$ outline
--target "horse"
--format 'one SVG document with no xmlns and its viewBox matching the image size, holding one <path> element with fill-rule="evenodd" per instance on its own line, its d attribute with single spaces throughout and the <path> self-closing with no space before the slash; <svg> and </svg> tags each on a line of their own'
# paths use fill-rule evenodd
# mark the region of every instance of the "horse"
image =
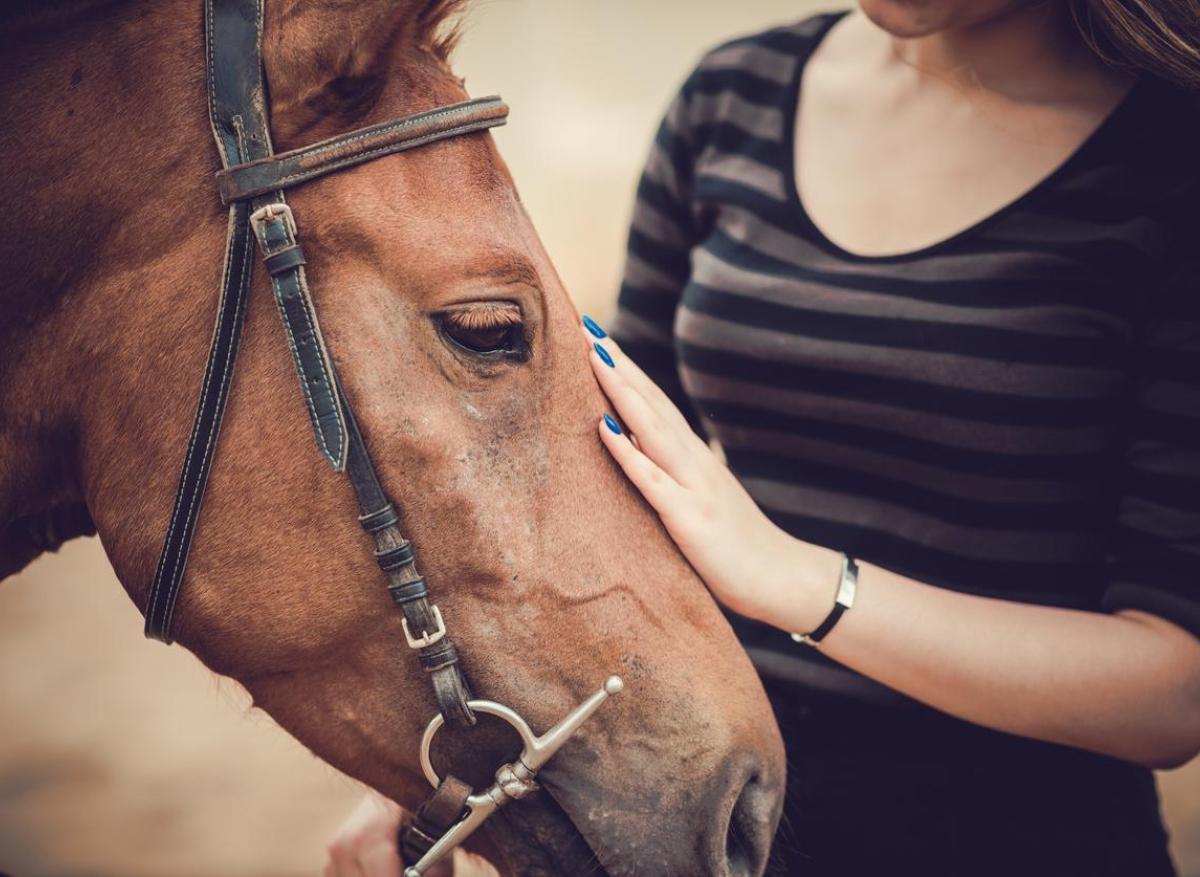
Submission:
<svg viewBox="0 0 1200 877">
<path fill-rule="evenodd" d="M 342 386 L 455 637 L 473 690 L 519 710 L 533 728 L 546 729 L 612 672 L 623 676 L 627 690 L 597 713 L 541 772 L 539 790 L 489 822 L 486 844 L 507 874 L 754 875 L 763 873 L 785 785 L 782 742 L 758 677 L 716 605 L 649 509 L 598 445 L 594 427 L 604 401 L 589 371 L 576 313 L 534 230 L 490 134 L 480 130 L 308 183 L 288 196 L 304 225 L 308 279 Z M 213 183 L 220 166 L 206 110 L 203 4 L 197 0 L 69 0 L 9 3 L 0 15 L 0 204 L 0 578 L 71 538 L 96 533 L 130 599 L 144 612 L 207 357 L 228 222 Z M 237 367 L 176 614 L 174 637 L 213 671 L 239 681 L 260 707 L 321 759 L 408 807 L 427 793 L 416 745 L 436 704 L 351 516 L 358 512 L 345 480 L 318 459 L 266 274 L 259 267 L 252 279 Z M 463 0 L 266 0 L 262 46 L 271 135 L 279 152 L 397 116 L 467 99 L 449 64 Z M 504 729 L 486 721 L 446 739 L 435 757 L 467 780 L 481 784 L 514 746 Z"/>
</svg>

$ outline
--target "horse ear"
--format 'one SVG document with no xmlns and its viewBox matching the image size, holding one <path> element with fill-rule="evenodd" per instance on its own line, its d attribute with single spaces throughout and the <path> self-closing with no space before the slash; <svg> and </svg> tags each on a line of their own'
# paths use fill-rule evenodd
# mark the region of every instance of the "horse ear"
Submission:
<svg viewBox="0 0 1200 877">
<path fill-rule="evenodd" d="M 459 36 L 461 17 L 469 0 L 332 0 L 320 4 L 301 0 L 266 0 L 263 53 L 272 112 L 272 126 L 277 141 L 286 141 L 331 117 L 338 122 L 352 122 L 366 113 L 375 102 L 388 76 L 395 76 L 399 65 L 419 100 L 422 87 L 450 76 L 447 60 Z"/>
</svg>

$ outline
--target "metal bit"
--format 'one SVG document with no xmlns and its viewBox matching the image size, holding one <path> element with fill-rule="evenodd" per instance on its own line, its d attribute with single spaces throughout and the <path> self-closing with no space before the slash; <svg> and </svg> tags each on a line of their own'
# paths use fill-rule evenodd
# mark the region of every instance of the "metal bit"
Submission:
<svg viewBox="0 0 1200 877">
<path fill-rule="evenodd" d="M 591 717 L 607 698 L 620 692 L 625 685 L 619 676 L 610 676 L 604 685 L 540 737 L 535 735 L 520 715 L 504 705 L 484 700 L 470 701 L 469 705 L 475 711 L 496 716 L 508 722 L 520 735 L 523 745 L 522 753 L 512 762 L 501 765 L 496 772 L 496 781 L 484 791 L 470 796 L 466 803 L 466 814 L 441 837 L 418 862 L 406 869 L 404 877 L 421 877 L 437 862 L 466 840 L 492 813 L 509 801 L 524 797 L 538 788 L 534 780 L 538 770 L 549 761 L 586 720 Z M 422 771 L 435 789 L 441 781 L 430 761 L 430 749 L 434 737 L 445 721 L 439 713 L 429 724 L 422 739 L 420 756 Z"/>
</svg>

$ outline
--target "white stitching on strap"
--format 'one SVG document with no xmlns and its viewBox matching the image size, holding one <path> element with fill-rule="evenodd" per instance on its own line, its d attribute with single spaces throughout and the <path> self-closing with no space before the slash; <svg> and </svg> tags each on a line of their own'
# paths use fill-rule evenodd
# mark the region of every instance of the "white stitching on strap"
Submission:
<svg viewBox="0 0 1200 877">
<path fill-rule="evenodd" d="M 432 142 L 490 127 L 491 120 L 478 120 L 451 128 L 443 129 L 403 142 L 405 150 L 425 145 Z M 390 143 L 380 147 L 348 156 L 321 166 L 320 175 L 332 172 L 367 161 L 376 156 L 386 154 L 391 151 L 404 151 L 396 149 L 397 143 Z M 285 187 L 297 181 L 307 178 L 314 171 L 300 171 L 280 178 L 273 186 Z"/>
<path fill-rule="evenodd" d="M 175 601 L 183 578 L 181 563 L 190 553 L 181 546 L 172 561 L 169 575 L 164 579 L 165 568 L 156 574 L 151 603 L 147 611 L 147 618 L 153 617 L 163 593 L 162 582 L 166 583 L 165 605 L 166 613 L 161 625 L 161 635 L 169 641 Z M 235 347 L 232 337 L 219 371 L 213 368 L 211 357 L 207 364 L 200 396 L 201 400 L 206 397 L 215 374 L 222 374 L 222 380 L 218 390 L 216 409 L 217 415 L 210 432 L 203 444 L 205 457 L 219 433 L 224 414 L 224 400 L 227 396 L 232 376 L 228 367 Z M 228 303 L 230 257 L 232 253 L 236 223 L 236 210 L 231 210 L 227 233 L 228 240 L 222 282 L 222 294 L 218 308 L 219 315 Z M 236 302 L 236 322 L 244 310 L 248 291 L 251 260 L 251 240 L 248 232 L 244 246 L 242 273 L 237 290 L 241 295 L 240 301 Z M 202 468 L 183 523 L 183 533 L 187 532 L 204 491 L 211 462 L 210 457 Z M 197 431 L 200 422 L 197 416 L 189 442 L 183 469 L 184 473 L 190 468 L 192 459 L 199 448 Z M 172 545 L 178 511 L 184 495 L 181 491 L 176 496 L 165 546 Z M 220 332 L 219 321 L 214 327 L 212 346 Z M 160 562 L 167 560 L 160 556 Z"/>
<path fill-rule="evenodd" d="M 487 97 L 446 108 L 403 118 L 374 129 L 368 128 L 358 132 L 332 139 L 328 144 L 303 148 L 296 151 L 308 155 L 315 155 L 342 147 L 360 140 L 410 127 L 415 127 L 423 123 L 451 116 L 463 114 L 469 111 L 493 105 L 502 105 L 502 101 L 497 97 Z"/>
<path fill-rule="evenodd" d="M 340 471 L 345 466 L 345 455 L 343 451 L 346 441 L 337 388 L 333 381 L 332 368 L 325 343 L 318 324 L 303 266 L 298 265 L 294 269 L 300 294 L 300 309 L 305 321 L 305 329 L 312 337 L 317 350 L 322 372 L 333 400 L 338 450 L 337 455 L 329 447 L 316 412 L 301 358 L 287 313 L 282 301 L 284 294 L 281 277 L 271 277 L 274 296 L 283 324 L 317 442 L 324 456 Z M 256 236 L 265 256 L 269 256 L 273 253 L 266 241 L 265 230 L 261 233 L 256 229 Z M 296 242 L 282 217 L 272 221 L 284 222 L 285 234 L 290 246 Z"/>
<path fill-rule="evenodd" d="M 499 96 L 490 96 L 439 109 L 427 111 L 332 137 L 307 146 L 253 160 L 249 160 L 227 167 L 223 172 L 228 175 L 234 175 L 247 168 L 305 156 L 315 156 L 328 151 L 335 151 L 361 140 L 393 134 L 406 128 L 416 127 L 448 117 L 467 116 L 467 123 L 480 123 L 498 125 L 505 123 L 507 112 L 499 116 L 489 115 L 482 118 L 473 118 L 477 111 L 503 107 L 504 103 Z M 428 133 L 438 133 L 446 129 L 438 128 Z"/>
<path fill-rule="evenodd" d="M 319 176 L 369 160 L 374 156 L 403 151 L 443 139 L 505 124 L 507 114 L 498 116 L 474 117 L 476 110 L 490 106 L 504 106 L 498 97 L 478 99 L 479 103 L 461 105 L 438 112 L 433 112 L 420 116 L 412 116 L 375 128 L 364 129 L 356 133 L 335 138 L 324 145 L 315 145 L 229 167 L 217 175 L 223 181 L 234 181 L 229 187 L 236 190 L 230 194 L 241 200 L 286 187 L 295 182 Z M 468 117 L 460 124 L 438 128 L 403 140 L 392 140 L 377 148 L 332 159 L 319 159 L 319 164 L 299 170 L 275 180 L 238 190 L 237 181 L 242 172 L 266 166 L 278 166 L 279 162 L 302 156 L 307 159 L 325 152 L 338 152 L 359 141 L 367 139 L 377 139 L 408 127 L 416 127 L 440 118 L 454 118 L 460 116 Z"/>
</svg>

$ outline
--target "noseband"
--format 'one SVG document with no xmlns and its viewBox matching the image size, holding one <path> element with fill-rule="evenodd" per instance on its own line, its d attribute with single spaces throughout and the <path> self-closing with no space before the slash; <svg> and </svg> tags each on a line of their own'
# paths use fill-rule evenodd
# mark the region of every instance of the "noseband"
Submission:
<svg viewBox="0 0 1200 877">
<path fill-rule="evenodd" d="M 263 0 L 205 0 L 208 111 L 223 169 L 216 176 L 221 202 L 229 207 L 228 236 L 217 316 L 196 414 L 166 535 L 146 605 L 146 635 L 170 643 L 172 622 L 231 384 L 250 284 L 255 239 L 269 275 L 318 449 L 335 471 L 346 472 L 360 507 L 359 523 L 374 541 L 374 554 L 395 605 L 401 610 L 405 639 L 429 675 L 438 709 L 422 740 L 419 761 L 434 790 L 400 840 L 409 866 L 405 877 L 418 877 L 477 828 L 495 809 L 536 789 L 535 774 L 607 697 L 621 690 L 621 679 L 613 677 L 541 737 L 512 709 L 490 701 L 473 699 L 443 616 L 416 568 L 414 547 L 399 531 L 399 514 L 382 487 L 324 341 L 309 290 L 296 219 L 283 194 L 286 189 L 388 155 L 504 124 L 508 107 L 496 96 L 440 107 L 275 155 L 271 146 L 261 49 Z M 441 725 L 474 726 L 477 711 L 503 718 L 517 731 L 524 745 L 520 757 L 496 770 L 496 782 L 478 795 L 454 776 L 439 777 L 430 761 L 431 742 Z"/>
</svg>

